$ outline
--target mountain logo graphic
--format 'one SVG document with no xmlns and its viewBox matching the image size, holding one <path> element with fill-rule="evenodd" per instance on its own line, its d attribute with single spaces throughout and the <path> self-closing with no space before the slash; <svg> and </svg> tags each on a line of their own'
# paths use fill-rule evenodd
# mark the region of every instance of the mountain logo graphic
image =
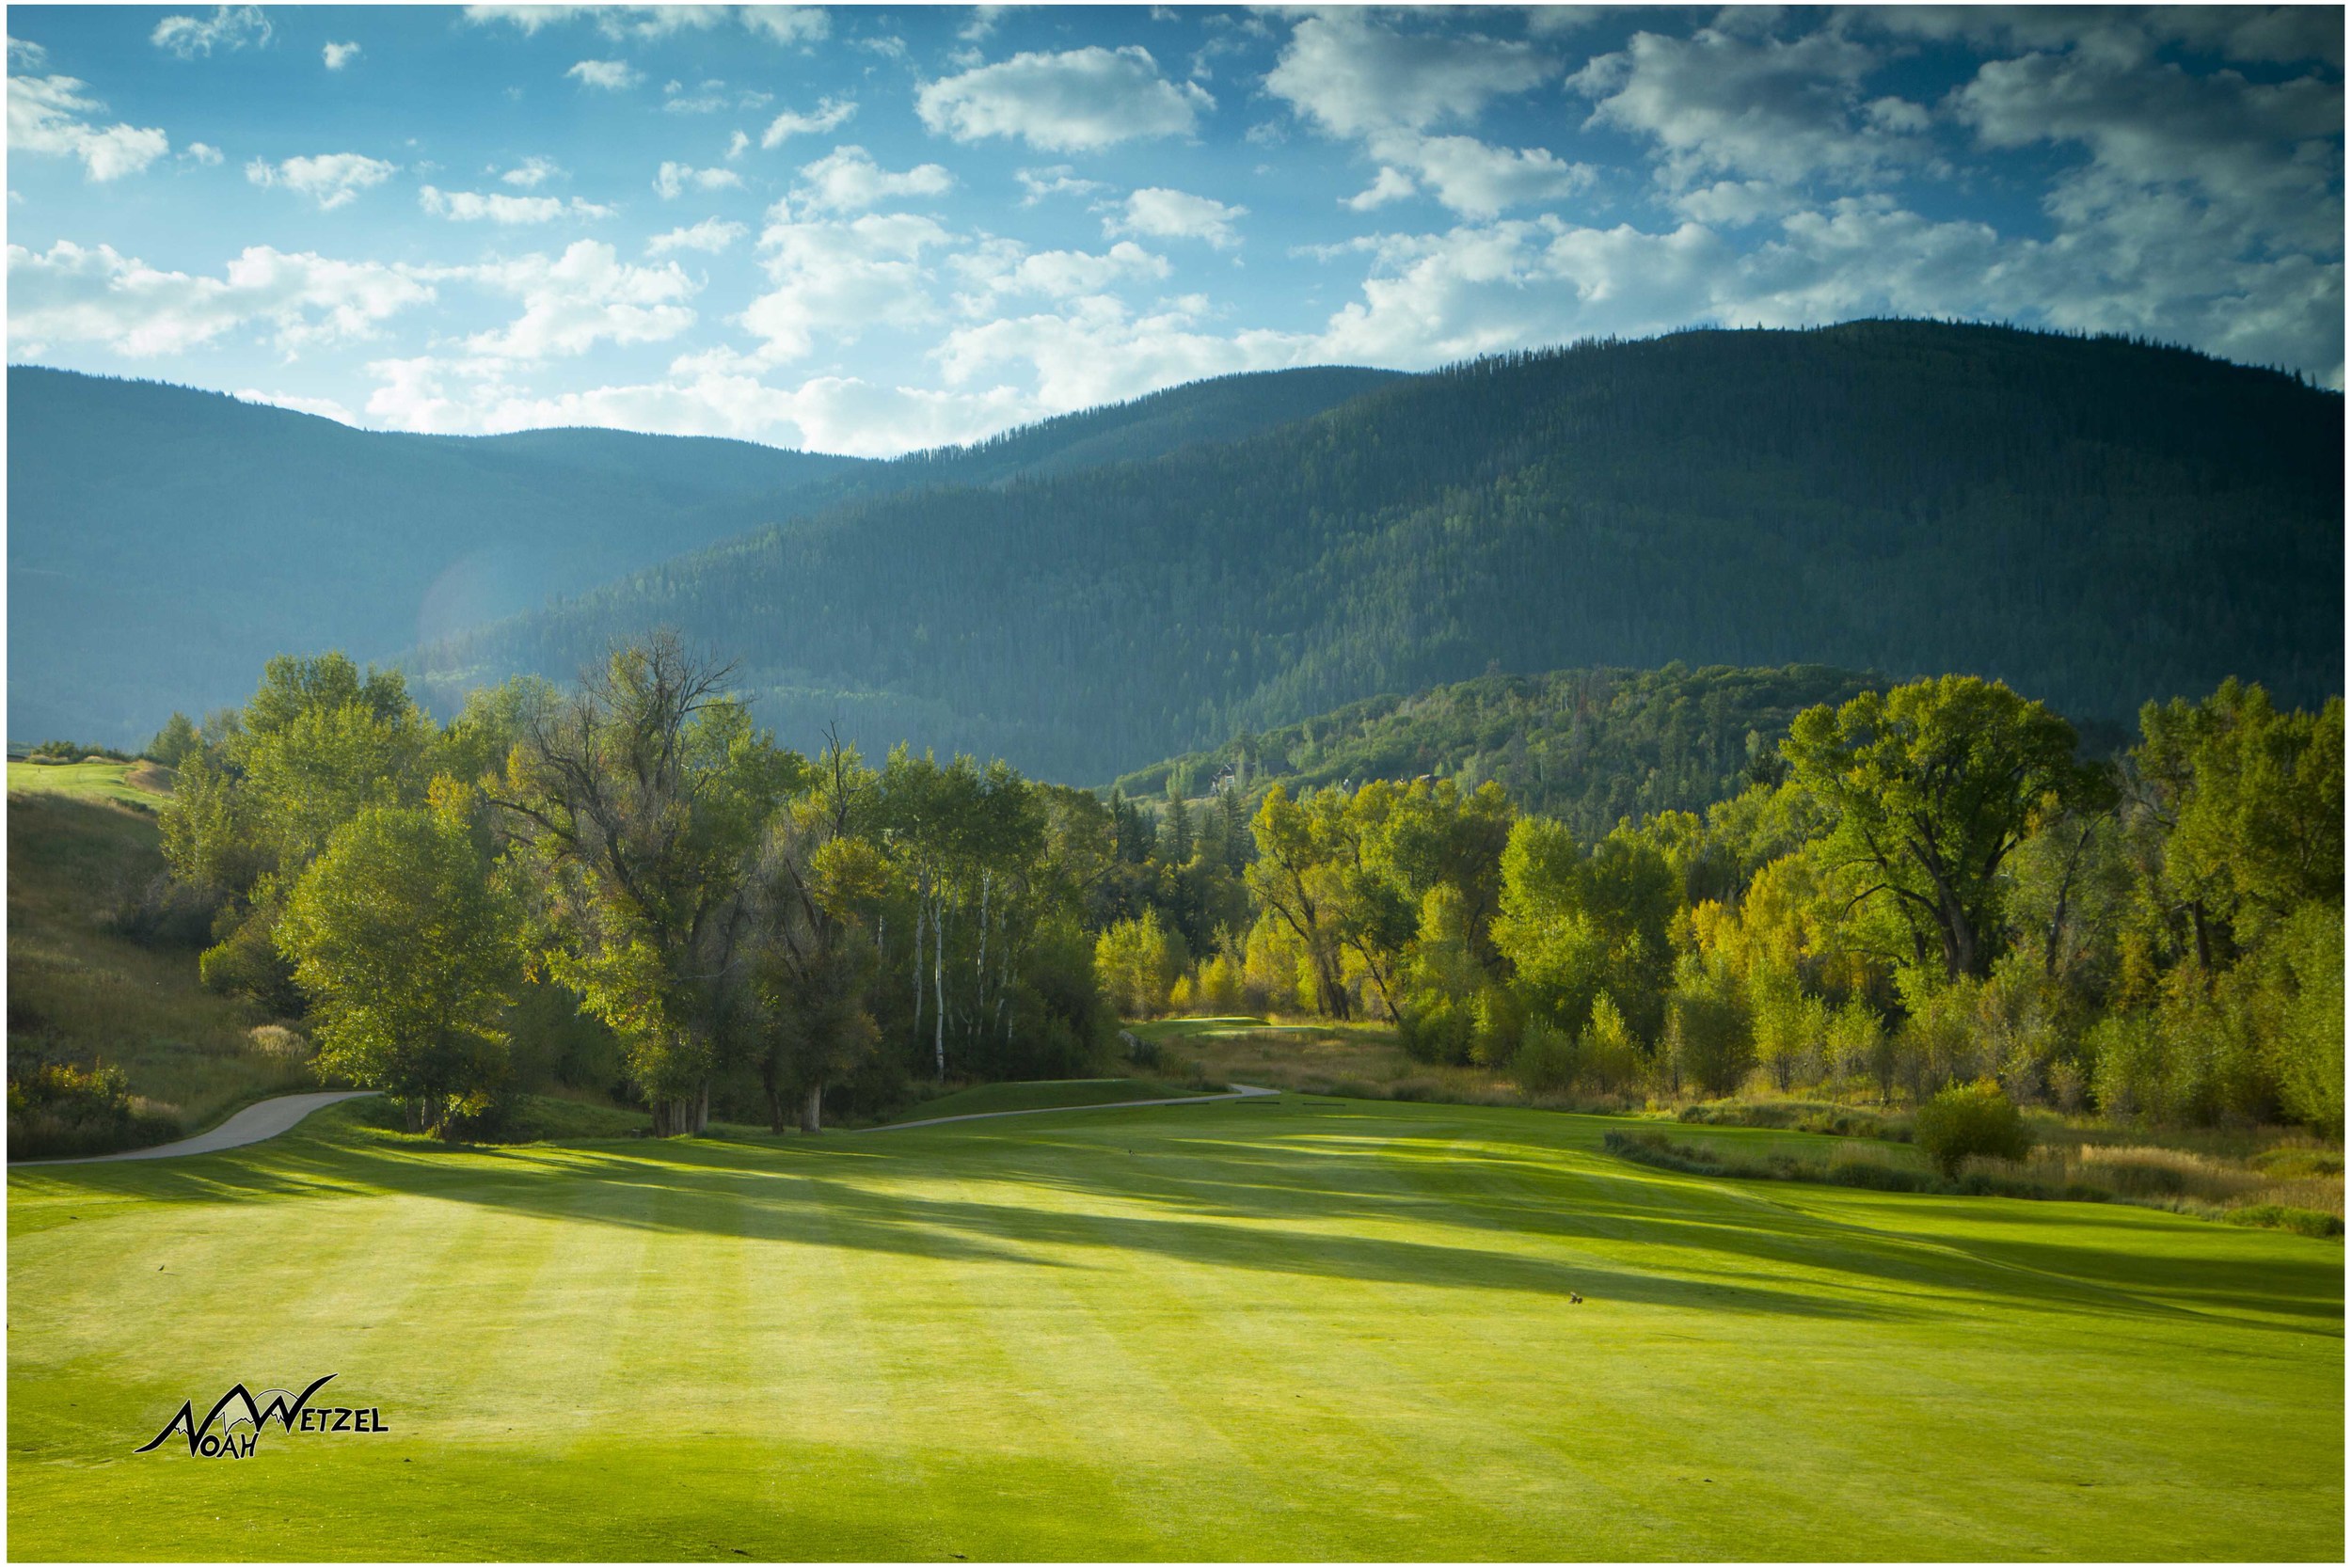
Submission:
<svg viewBox="0 0 2352 1568">
<path fill-rule="evenodd" d="M 311 1382 L 299 1395 L 278 1388 L 266 1388 L 257 1397 L 242 1382 L 234 1386 L 216 1402 L 199 1422 L 195 1416 L 193 1402 L 185 1401 L 156 1435 L 134 1452 L 146 1453 L 158 1449 L 177 1433 L 184 1434 L 191 1456 L 246 1458 L 254 1455 L 261 1432 L 275 1421 L 286 1432 L 387 1433 L 379 1409 L 312 1405 L 313 1396 L 338 1374 L 329 1373 Z"/>
</svg>

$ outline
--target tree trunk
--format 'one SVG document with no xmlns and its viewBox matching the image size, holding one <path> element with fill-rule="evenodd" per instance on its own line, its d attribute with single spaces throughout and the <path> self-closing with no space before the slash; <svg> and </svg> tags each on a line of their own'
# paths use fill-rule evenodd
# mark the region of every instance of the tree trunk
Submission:
<svg viewBox="0 0 2352 1568">
<path fill-rule="evenodd" d="M 944 1084 L 945 1074 L 944 910 L 944 895 L 934 901 L 933 912 L 934 984 L 936 1008 L 934 1047 L 937 1080 Z"/>
<path fill-rule="evenodd" d="M 976 999 L 971 1034 L 977 1047 L 986 1014 L 986 970 L 989 899 L 993 872 L 984 868 L 982 881 L 982 896 L 980 905 L 977 953 L 976 960 Z"/>
<path fill-rule="evenodd" d="M 693 1117 L 691 1132 L 698 1135 L 707 1131 L 709 1116 L 710 1085 L 705 1080 L 693 1103 Z"/>
<path fill-rule="evenodd" d="M 820 1118 L 823 1085 L 820 1082 L 813 1085 L 808 1088 L 800 1120 L 800 1132 L 805 1135 L 813 1135 L 821 1132 Z"/>
<path fill-rule="evenodd" d="M 919 894 L 914 924 L 914 943 L 913 964 L 913 996 L 914 1037 L 915 1045 L 919 1050 L 923 1006 L 922 967 L 925 901 Z"/>
</svg>

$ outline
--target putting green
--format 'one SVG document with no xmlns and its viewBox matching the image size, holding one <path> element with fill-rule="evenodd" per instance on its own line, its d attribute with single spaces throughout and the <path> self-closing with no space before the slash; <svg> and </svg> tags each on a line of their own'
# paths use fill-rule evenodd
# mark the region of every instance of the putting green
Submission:
<svg viewBox="0 0 2352 1568">
<path fill-rule="evenodd" d="M 1282 1100 L 1043 1116 L 871 1135 L 443 1150 L 364 1127 L 339 1106 L 279 1141 L 199 1160 L 20 1171 L 9 1178 L 9 1553 L 16 1558 L 2194 1558 L 2340 1559 L 2344 1541 L 2343 1246 L 2128 1208 L 1938 1198 L 1694 1178 L 1621 1164 L 1597 1150 L 1607 1122 L 1531 1110 Z M 320 1402 L 380 1409 L 385 1433 L 263 1433 L 250 1460 L 191 1458 L 183 1442 L 133 1455 L 189 1399 L 199 1415 L 234 1383 L 297 1389 L 332 1371 Z"/>
</svg>

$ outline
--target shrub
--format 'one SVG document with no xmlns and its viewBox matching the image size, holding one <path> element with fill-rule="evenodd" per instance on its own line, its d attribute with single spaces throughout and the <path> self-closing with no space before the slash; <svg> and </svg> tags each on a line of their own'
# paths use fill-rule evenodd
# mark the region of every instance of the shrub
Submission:
<svg viewBox="0 0 2352 1568">
<path fill-rule="evenodd" d="M 2020 1112 L 1995 1082 L 1981 1080 L 1970 1085 L 1949 1085 L 1918 1110 L 1915 1122 L 1915 1139 L 1948 1181 L 1957 1177 L 1963 1161 L 1979 1155 L 2014 1161 L 2023 1159 L 2031 1148 L 2031 1137 Z"/>
<path fill-rule="evenodd" d="M 1511 1077 L 1523 1091 L 1532 1094 L 1557 1093 L 1568 1087 L 1575 1079 L 1578 1065 L 1576 1046 L 1565 1033 L 1538 1020 L 1529 1022 L 1509 1069 Z"/>
<path fill-rule="evenodd" d="M 122 1069 L 103 1065 L 85 1069 L 66 1063 L 12 1064 L 8 1086 L 8 1139 L 10 1158 L 72 1157 L 167 1141 L 180 1133 L 179 1124 L 170 1118 L 140 1112 L 133 1102 Z"/>
</svg>

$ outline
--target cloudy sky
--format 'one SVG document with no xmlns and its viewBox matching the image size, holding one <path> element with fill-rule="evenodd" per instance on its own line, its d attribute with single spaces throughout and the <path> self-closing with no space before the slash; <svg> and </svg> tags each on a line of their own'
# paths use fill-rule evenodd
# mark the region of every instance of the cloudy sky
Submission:
<svg viewBox="0 0 2352 1568">
<path fill-rule="evenodd" d="M 8 11 L 8 336 L 10 359 L 212 387 L 378 428 L 461 433 L 592 423 L 885 455 L 1225 372 L 1337 361 L 1419 369 L 1493 350 L 1705 324 L 1794 325 L 1894 312 L 2142 334 L 2343 384 L 2343 10 L 1643 9 L 806 8 L 711 7 L 10 8 Z"/>
</svg>

